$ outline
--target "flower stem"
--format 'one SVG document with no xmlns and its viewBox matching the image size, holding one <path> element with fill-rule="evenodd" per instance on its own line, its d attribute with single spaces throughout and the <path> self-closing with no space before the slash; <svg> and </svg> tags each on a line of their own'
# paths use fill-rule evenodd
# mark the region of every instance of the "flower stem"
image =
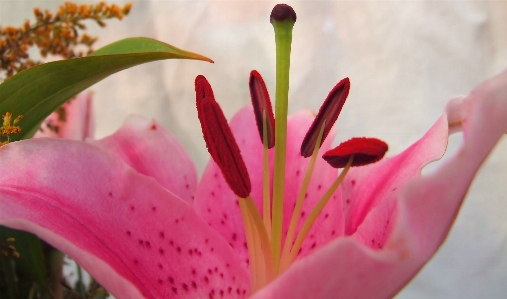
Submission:
<svg viewBox="0 0 507 299">
<path fill-rule="evenodd" d="M 319 215 L 340 184 L 342 182 L 351 166 L 354 158 L 353 154 L 349 159 L 348 163 L 335 181 L 314 208 L 304 223 L 297 237 L 293 247 L 290 253 L 289 261 L 285 264 L 287 266 L 294 262 L 303 242 L 313 225 Z"/>
<path fill-rule="evenodd" d="M 271 246 L 273 251 L 275 273 L 278 273 L 282 238 L 282 234 L 284 190 L 286 159 L 286 139 L 287 125 L 288 103 L 289 80 L 290 58 L 292 35 L 292 31 L 295 20 L 289 17 L 283 20 L 271 19 L 275 32 L 276 54 L 276 77 L 275 118 L 276 122 L 275 131 L 274 181 L 273 186 L 272 221 Z"/>
</svg>

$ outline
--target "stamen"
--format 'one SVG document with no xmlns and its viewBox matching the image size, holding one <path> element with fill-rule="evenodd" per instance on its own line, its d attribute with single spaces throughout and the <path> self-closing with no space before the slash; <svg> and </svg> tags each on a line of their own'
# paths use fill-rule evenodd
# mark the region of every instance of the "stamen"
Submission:
<svg viewBox="0 0 507 299">
<path fill-rule="evenodd" d="M 198 113 L 198 117 L 200 121 L 204 139 L 209 152 L 211 156 L 220 169 L 226 181 L 233 192 L 238 196 L 245 199 L 251 192 L 251 185 L 250 180 L 246 166 L 241 156 L 240 151 L 225 117 L 220 107 L 214 98 L 212 90 L 210 85 L 204 76 L 200 75 L 195 79 L 196 103 Z"/>
<path fill-rule="evenodd" d="M 264 127 L 266 127 L 267 135 L 267 147 L 272 148 L 275 144 L 275 121 L 269 96 L 265 83 L 260 74 L 256 70 L 252 70 L 250 74 L 249 85 L 251 98 L 257 125 L 262 142 L 263 138 L 263 133 Z M 264 114 L 266 117 L 266 124 L 264 124 L 263 118 Z"/>
<path fill-rule="evenodd" d="M 249 212 L 244 199 L 238 198 L 239 203 L 243 221 L 244 225 L 247 244 L 249 263 L 251 285 L 252 287 L 252 293 L 259 288 L 260 284 L 259 278 L 257 274 L 261 265 L 264 262 L 259 258 L 263 256 L 258 255 L 259 249 L 256 248 L 260 245 L 255 239 L 254 235 L 256 234 L 254 226 Z"/>
<path fill-rule="evenodd" d="M 269 238 L 271 241 L 271 207 L 270 180 L 269 157 L 268 147 L 267 118 L 264 112 L 263 119 L 263 136 L 262 134 L 263 142 L 263 218 L 264 224 L 268 233 Z"/>
<path fill-rule="evenodd" d="M 305 221 L 295 241 L 289 257 L 287 261 L 283 261 L 284 267 L 288 267 L 292 262 L 294 262 L 301 247 L 307 235 L 321 212 L 327 203 L 334 193 L 345 177 L 353 162 L 355 156 L 351 155 L 344 169 L 329 189 L 314 208 L 308 217 Z M 285 270 L 285 268 L 281 270 Z"/>
<path fill-rule="evenodd" d="M 301 145 L 301 154 L 304 158 L 311 156 L 317 142 L 317 136 L 325 121 L 326 125 L 324 131 L 319 147 L 321 146 L 331 129 L 338 117 L 347 98 L 350 88 L 350 83 L 349 78 L 345 78 L 338 82 L 328 95 L 308 131 Z"/>
<path fill-rule="evenodd" d="M 375 138 L 368 138 L 364 137 L 358 138 L 356 137 L 342 143 L 333 149 L 326 152 L 323 157 L 333 168 L 343 168 L 347 163 L 350 156 L 354 155 L 354 163 L 350 166 L 361 166 L 373 163 L 379 161 L 384 156 L 388 149 L 388 145 L 384 142 Z"/>
<path fill-rule="evenodd" d="M 282 263 L 286 260 L 289 254 L 292 247 L 293 241 L 297 226 L 300 220 L 301 212 L 303 205 L 305 196 L 313 171 L 318 153 L 319 148 L 316 144 L 320 144 L 320 140 L 322 139 L 325 123 L 324 123 L 319 133 L 307 170 L 300 189 L 292 215 L 288 230 L 286 236 L 281 257 Z"/>
<path fill-rule="evenodd" d="M 296 258 L 298 252 L 302 245 L 304 240 L 318 217 L 338 187 L 345 177 L 350 167 L 367 165 L 378 161 L 383 158 L 388 149 L 387 143 L 375 138 L 366 138 L 354 138 L 342 143 L 333 149 L 325 153 L 324 158 L 333 168 L 345 168 L 314 208 L 304 223 L 298 235 L 291 251 L 288 259 L 282 260 L 282 270 L 285 270 Z M 346 159 L 345 163 L 342 162 Z"/>
<path fill-rule="evenodd" d="M 270 19 L 275 31 L 276 55 L 276 91 L 275 114 L 276 123 L 275 132 L 275 146 L 272 212 L 272 226 L 271 243 L 275 266 L 275 274 L 278 274 L 279 266 L 282 235 L 283 207 L 285 180 L 286 154 L 286 142 L 288 103 L 289 80 L 290 58 L 292 35 L 292 30 L 296 19 L 296 15 L 294 11 L 290 6 L 283 4 L 278 4 L 273 8 Z"/>
</svg>

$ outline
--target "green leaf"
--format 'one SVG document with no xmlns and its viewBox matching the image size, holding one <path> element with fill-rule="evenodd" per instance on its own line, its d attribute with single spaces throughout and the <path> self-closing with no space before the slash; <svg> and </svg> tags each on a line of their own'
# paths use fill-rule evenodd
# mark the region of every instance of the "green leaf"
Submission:
<svg viewBox="0 0 507 299">
<path fill-rule="evenodd" d="M 7 256 L 1 256 L 0 261 L 1 267 L 0 272 L 3 278 L 0 284 L 0 293 L 7 298 L 20 298 L 20 294 L 26 291 L 26 287 L 30 287 L 35 280 L 41 287 L 46 287 L 46 267 L 40 241 L 36 236 L 25 232 L 11 229 L 4 227 L 0 227 L 0 242 L 5 243 L 8 238 L 13 238 L 15 241 L 11 243 L 19 254 L 19 258 L 15 258 L 10 254 Z"/>
<path fill-rule="evenodd" d="M 52 62 L 37 66 L 21 72 L 3 82 L 0 86 L 0 112 L 3 116 L 7 112 L 13 113 L 13 119 L 20 115 L 24 116 L 20 123 L 21 133 L 9 136 L 13 141 L 29 138 L 37 131 L 41 122 L 53 111 L 68 100 L 83 90 L 112 74 L 139 64 L 166 59 L 192 59 L 213 62 L 211 59 L 195 53 L 188 52 L 155 40 L 146 38 L 130 38 L 116 42 L 98 50 L 88 57 Z"/>
</svg>

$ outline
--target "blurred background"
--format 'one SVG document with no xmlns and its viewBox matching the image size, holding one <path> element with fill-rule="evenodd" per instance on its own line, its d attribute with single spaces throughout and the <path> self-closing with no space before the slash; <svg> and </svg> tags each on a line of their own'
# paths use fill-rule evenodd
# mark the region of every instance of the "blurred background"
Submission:
<svg viewBox="0 0 507 299">
<path fill-rule="evenodd" d="M 386 140 L 390 147 L 388 155 L 395 155 L 421 137 L 441 114 L 448 100 L 456 95 L 465 95 L 481 82 L 507 67 L 507 2 L 445 1 L 285 1 L 295 9 L 298 19 L 294 27 L 292 51 L 289 113 L 305 108 L 316 111 L 332 87 L 343 77 L 350 77 L 352 87 L 348 100 L 336 125 L 338 132 L 335 144 L 353 136 L 371 136 Z M 139 36 L 151 37 L 212 58 L 216 63 L 176 60 L 150 63 L 121 72 L 93 86 L 97 138 L 107 136 L 119 128 L 128 114 L 136 114 L 155 119 L 171 130 L 189 152 L 201 174 L 209 158 L 202 137 L 195 107 L 194 78 L 199 74 L 205 75 L 213 86 L 215 96 L 229 119 L 240 108 L 250 102 L 247 82 L 250 70 L 256 69 L 264 76 L 270 95 L 274 96 L 275 72 L 275 50 L 273 29 L 269 21 L 270 11 L 277 1 L 154 0 L 134 1 L 130 14 L 122 21 L 108 21 L 105 30 L 90 22 L 88 32 L 99 37 L 95 48 L 126 37 Z M 483 166 L 468 195 L 447 240 L 437 254 L 396 298 L 501 298 L 507 293 L 507 140 L 505 136 Z M 54 11 L 63 1 L 43 0 L 39 1 L 0 0 L 0 25 L 21 26 L 25 19 L 33 20 L 32 8 L 37 7 Z M 460 133 L 451 137 L 448 154 L 452 154 L 461 143 Z M 99 1 L 74 1 L 87 4 Z M 107 2 L 121 4 L 126 1 Z"/>
</svg>

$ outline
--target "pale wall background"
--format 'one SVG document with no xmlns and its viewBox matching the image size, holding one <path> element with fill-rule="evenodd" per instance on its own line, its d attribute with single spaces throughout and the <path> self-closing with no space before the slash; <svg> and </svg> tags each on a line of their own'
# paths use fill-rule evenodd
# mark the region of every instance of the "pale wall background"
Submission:
<svg viewBox="0 0 507 299">
<path fill-rule="evenodd" d="M 348 101 L 337 124 L 338 131 L 337 142 L 353 136 L 377 136 L 390 144 L 390 155 L 398 153 L 420 137 L 439 116 L 450 97 L 465 94 L 482 81 L 507 67 L 507 2 L 445 1 L 400 2 L 396 1 L 286 1 L 296 9 L 298 17 L 294 30 L 290 98 L 290 113 L 307 106 L 316 110 L 334 84 L 347 75 L 351 78 L 352 88 Z M 204 54 L 215 60 L 215 64 L 190 61 L 168 61 L 151 63 L 119 73 L 94 86 L 98 138 L 115 132 L 129 113 L 156 119 L 172 131 L 190 153 L 201 173 L 208 159 L 196 115 L 193 82 L 196 75 L 204 74 L 213 86 L 215 95 L 229 118 L 241 107 L 249 102 L 247 83 L 249 71 L 256 68 L 265 77 L 270 93 L 274 94 L 274 38 L 268 15 L 276 1 L 161 1 L 139 1 L 134 2 L 131 14 L 123 22 L 111 21 L 103 31 L 91 23 L 90 32 L 100 35 L 99 46 L 125 37 L 144 36 L 155 38 L 185 49 Z M 434 258 L 397 298 L 499 298 L 507 295 L 507 140 L 505 136 L 482 169 L 472 187 L 448 239 Z M 0 0 L 0 25 L 20 25 L 26 18 L 32 18 L 31 9 L 36 6 L 54 11 L 61 1 L 38 1 Z M 453 136 L 450 152 L 460 143 L 460 136 Z"/>
</svg>

